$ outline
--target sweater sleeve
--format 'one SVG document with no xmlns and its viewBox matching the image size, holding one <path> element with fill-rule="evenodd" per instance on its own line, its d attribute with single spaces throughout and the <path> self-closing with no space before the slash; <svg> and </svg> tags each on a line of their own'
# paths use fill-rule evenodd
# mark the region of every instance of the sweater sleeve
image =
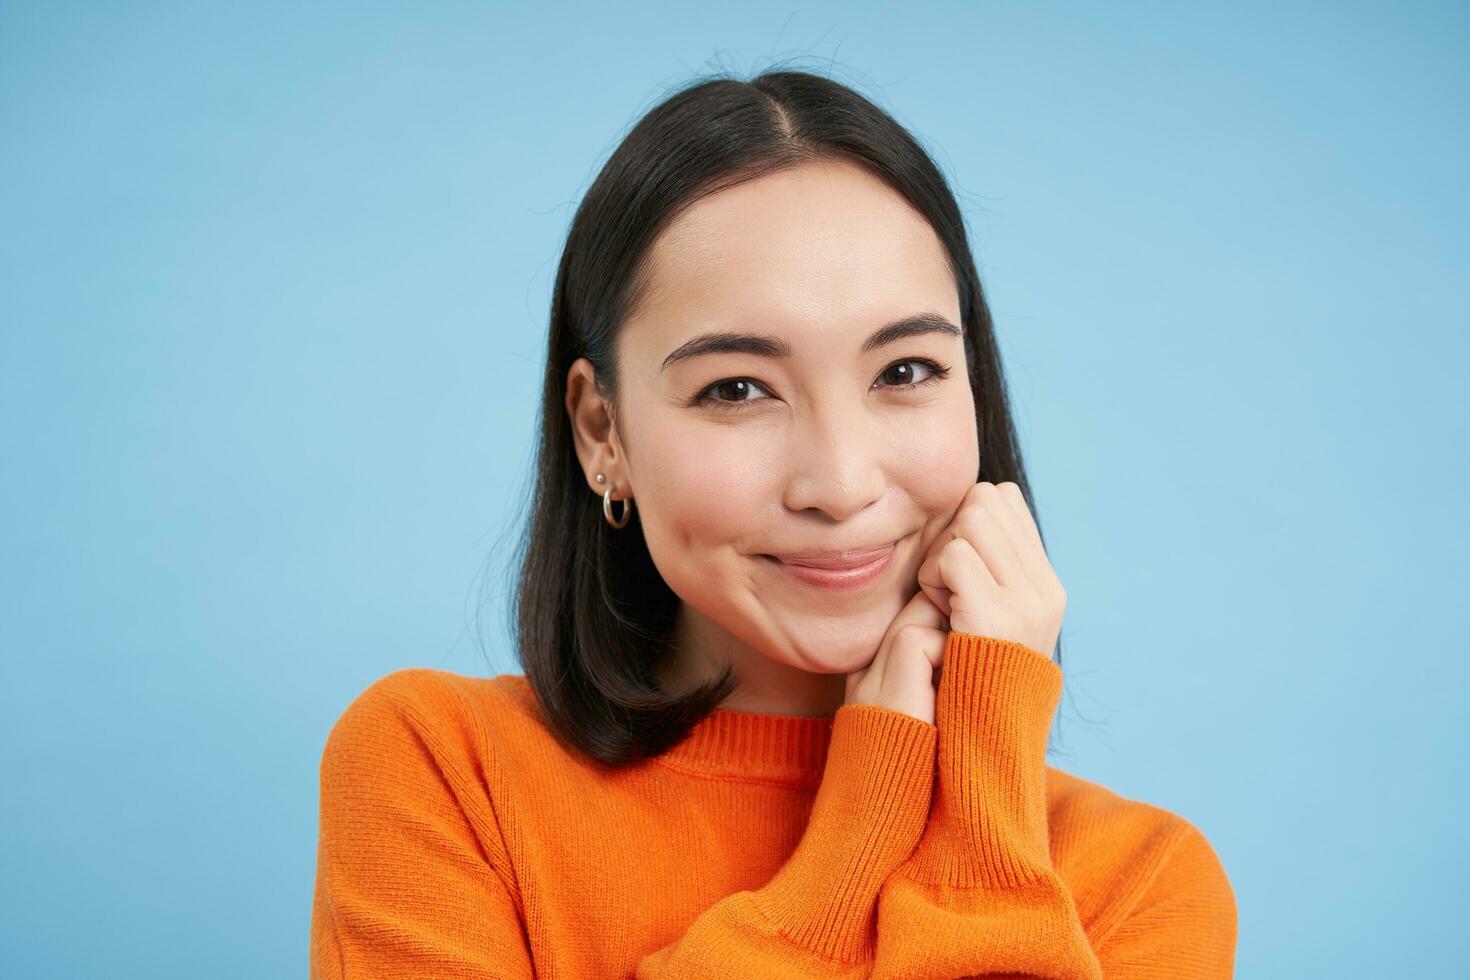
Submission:
<svg viewBox="0 0 1470 980">
<path fill-rule="evenodd" d="M 933 808 L 919 845 L 882 888 L 873 977 L 948 978 L 963 976 L 1097 980 L 1104 977 L 1230 978 L 1235 941 L 1235 906 L 1223 871 L 1202 834 L 1180 819 L 1152 881 L 1126 913 L 1100 937 L 1089 938 L 1067 885 L 1052 864 L 1048 831 L 1045 758 L 1047 735 L 1062 687 L 1061 669 L 1051 659 L 1019 643 L 953 631 L 947 638 L 936 705 L 937 763 Z"/>
<path fill-rule="evenodd" d="M 531 978 L 535 975 L 522 923 L 517 885 L 495 817 L 467 774 L 472 770 L 473 728 L 430 724 L 430 716 L 466 717 L 455 703 L 436 704 L 435 699 L 456 699 L 456 692 L 424 684 L 413 668 L 383 677 L 359 695 L 336 722 L 327 739 L 321 763 L 318 855 L 310 934 L 310 977 L 314 980 L 353 978 Z"/>
<path fill-rule="evenodd" d="M 730 894 L 703 911 L 676 940 L 642 957 L 635 975 L 643 980 L 740 976 L 867 977 L 876 947 L 877 899 L 883 882 L 914 850 L 928 817 L 933 787 L 936 727 L 928 722 L 877 705 L 847 704 L 835 714 L 824 771 L 803 836 L 785 864 L 762 887 Z"/>
</svg>

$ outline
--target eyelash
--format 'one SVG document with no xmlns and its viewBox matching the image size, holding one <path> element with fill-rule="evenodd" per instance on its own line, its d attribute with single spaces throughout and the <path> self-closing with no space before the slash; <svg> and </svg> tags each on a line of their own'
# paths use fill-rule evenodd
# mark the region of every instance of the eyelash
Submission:
<svg viewBox="0 0 1470 980">
<path fill-rule="evenodd" d="M 921 381 L 887 387 L 897 391 L 912 391 L 922 387 L 938 383 L 946 378 L 950 372 L 950 368 L 927 358 L 910 358 L 894 362 L 886 367 L 880 374 L 880 378 L 895 367 L 904 364 L 921 364 L 930 370 L 930 376 Z M 753 378 L 733 377 L 718 381 L 701 390 L 695 397 L 693 405 L 700 406 L 708 405 L 721 410 L 743 410 L 741 406 L 757 399 L 740 399 L 730 400 L 714 398 L 711 393 L 724 385 L 740 381 L 744 381 L 759 385 Z"/>
</svg>

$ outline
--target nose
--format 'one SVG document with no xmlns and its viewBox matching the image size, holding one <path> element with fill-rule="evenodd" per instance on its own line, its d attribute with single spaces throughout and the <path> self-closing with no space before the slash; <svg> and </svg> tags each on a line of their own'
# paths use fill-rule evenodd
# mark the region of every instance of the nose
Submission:
<svg viewBox="0 0 1470 980">
<path fill-rule="evenodd" d="M 861 408 L 840 405 L 814 409 L 799 420 L 787 448 L 787 477 L 784 495 L 785 506 L 793 512 L 820 511 L 836 522 L 845 521 L 882 497 L 887 485 L 883 459 L 888 449 L 882 439 L 883 428 L 862 417 Z"/>
</svg>

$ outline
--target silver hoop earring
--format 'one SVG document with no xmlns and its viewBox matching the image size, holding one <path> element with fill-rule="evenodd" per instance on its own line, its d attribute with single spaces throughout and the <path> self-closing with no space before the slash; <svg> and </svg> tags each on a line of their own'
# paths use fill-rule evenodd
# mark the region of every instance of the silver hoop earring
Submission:
<svg viewBox="0 0 1470 980">
<path fill-rule="evenodd" d="M 611 495 L 613 488 L 609 487 L 603 494 L 603 509 L 606 520 L 615 528 L 621 528 L 625 526 L 630 518 L 634 500 L 630 497 L 623 501 L 624 505 L 620 519 L 614 519 L 611 506 L 612 502 Z"/>
</svg>

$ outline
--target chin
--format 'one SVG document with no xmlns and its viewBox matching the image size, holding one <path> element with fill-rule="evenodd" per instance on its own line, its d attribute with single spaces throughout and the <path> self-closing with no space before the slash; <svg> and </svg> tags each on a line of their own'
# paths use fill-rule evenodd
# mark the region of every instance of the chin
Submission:
<svg viewBox="0 0 1470 980">
<path fill-rule="evenodd" d="M 873 660 L 884 634 L 879 632 L 869 637 L 848 636 L 830 645 L 820 646 L 808 641 L 803 643 L 797 652 L 797 656 L 788 662 L 800 669 L 813 673 L 826 674 L 845 674 L 867 667 Z"/>
</svg>

